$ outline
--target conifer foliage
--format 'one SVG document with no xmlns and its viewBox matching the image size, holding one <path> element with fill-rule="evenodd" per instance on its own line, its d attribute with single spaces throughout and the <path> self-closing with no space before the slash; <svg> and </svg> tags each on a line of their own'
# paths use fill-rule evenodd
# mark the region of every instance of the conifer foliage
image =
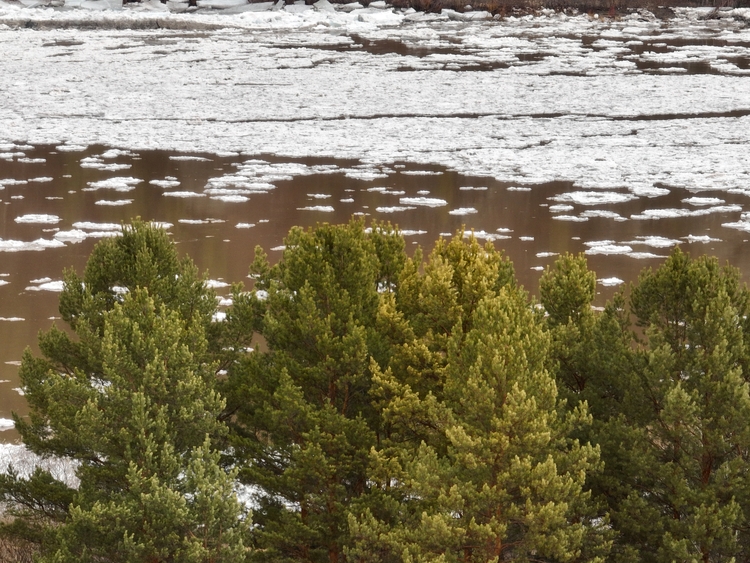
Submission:
<svg viewBox="0 0 750 563">
<path fill-rule="evenodd" d="M 67 271 L 59 310 L 69 330 L 53 328 L 39 336 L 40 358 L 25 352 L 20 372 L 31 414 L 15 421 L 27 447 L 37 455 L 61 458 L 75 467 L 75 481 L 61 481 L 45 470 L 0 474 L 0 499 L 6 508 L 0 534 L 35 546 L 41 562 L 482 563 L 486 562 L 603 563 L 737 562 L 750 560 L 750 294 L 736 270 L 675 250 L 660 268 L 643 271 L 639 281 L 600 310 L 592 308 L 597 282 L 583 256 L 563 255 L 541 276 L 539 305 L 515 281 L 512 264 L 498 250 L 460 232 L 450 240 L 439 239 L 425 261 L 419 248 L 408 258 L 401 233 L 390 224 L 353 222 L 291 231 L 276 265 L 259 247 L 250 270 L 255 284 L 249 292 L 236 287 L 224 322 L 216 321 L 217 299 L 188 258 L 180 259 L 166 232 L 139 221 L 96 246 L 82 276 Z M 240 487 L 251 499 L 253 518 L 236 498 Z"/>
<path fill-rule="evenodd" d="M 233 491 L 233 476 L 219 466 L 218 453 L 212 443 L 227 432 L 218 418 L 225 404 L 214 388 L 215 366 L 210 360 L 206 332 L 216 301 L 188 260 L 179 260 L 166 232 L 139 221 L 124 229 L 123 236 L 99 244 L 88 263 L 82 280 L 69 271 L 61 299 L 61 312 L 75 336 L 54 328 L 40 337 L 41 359 L 25 353 L 20 373 L 31 410 L 29 422 L 16 417 L 17 426 L 28 448 L 40 456 L 57 455 L 75 465 L 78 483 L 61 483 L 42 470 L 25 480 L 12 473 L 0 480 L 0 492 L 16 519 L 2 530 L 38 543 L 42 561 L 202 562 L 243 559 L 246 526 Z"/>
</svg>

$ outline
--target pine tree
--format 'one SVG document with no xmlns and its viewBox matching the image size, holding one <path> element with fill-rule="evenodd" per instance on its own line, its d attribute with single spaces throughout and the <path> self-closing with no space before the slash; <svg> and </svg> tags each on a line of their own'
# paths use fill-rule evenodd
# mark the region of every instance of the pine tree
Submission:
<svg viewBox="0 0 750 563">
<path fill-rule="evenodd" d="M 613 524 L 620 535 L 614 552 L 616 561 L 670 562 L 675 561 L 746 561 L 750 556 L 748 526 L 750 511 L 747 467 L 750 444 L 750 395 L 747 335 L 749 292 L 740 284 L 738 271 L 720 267 L 717 260 L 705 257 L 693 259 L 676 249 L 660 269 L 644 271 L 631 291 L 631 308 L 641 329 L 633 347 L 630 370 L 623 376 L 618 415 L 611 418 L 599 433 L 606 473 L 598 488 L 609 503 Z"/>
<path fill-rule="evenodd" d="M 292 229 L 285 241 L 286 249 L 280 262 L 271 268 L 262 250 L 258 250 L 252 269 L 256 279 L 253 295 L 241 304 L 267 345 L 267 352 L 255 352 L 230 370 L 227 386 L 229 409 L 234 415 L 234 446 L 243 481 L 257 487 L 254 538 L 259 561 L 343 561 L 343 546 L 348 542 L 347 517 L 348 505 L 368 488 L 367 469 L 370 448 L 376 443 L 379 415 L 368 395 L 371 382 L 370 358 L 387 353 L 388 345 L 375 327 L 380 295 L 393 292 L 404 260 L 404 239 L 388 225 L 375 225 L 367 231 L 362 221 L 353 221 L 347 225 L 335 226 L 324 224 L 308 230 Z"/>
<path fill-rule="evenodd" d="M 382 498 L 350 516 L 350 526 L 356 542 L 349 555 L 356 561 L 452 562 L 517 561 L 601 561 L 608 548 L 603 523 L 590 519 L 589 494 L 582 490 L 587 472 L 597 469 L 598 452 L 592 447 L 567 438 L 577 425 L 590 423 L 584 407 L 569 415 L 561 411 L 555 383 L 545 368 L 548 339 L 522 291 L 506 286 L 478 301 L 471 310 L 470 329 L 465 335 L 458 321 L 447 342 L 442 399 L 430 392 L 421 397 L 391 369 L 375 374 L 381 396 L 385 398 L 384 416 L 393 427 L 389 447 L 374 451 L 371 476 Z"/>
<path fill-rule="evenodd" d="M 25 353 L 20 373 L 31 411 L 29 422 L 16 417 L 17 425 L 27 447 L 40 456 L 58 456 L 77 465 L 78 487 L 56 481 L 48 472 L 36 471 L 28 481 L 12 473 L 0 479 L 0 492 L 16 519 L 2 531 L 39 543 L 42 561 L 217 561 L 230 556 L 236 561 L 244 557 L 243 536 L 245 528 L 233 489 L 233 476 L 222 470 L 212 441 L 223 438 L 227 428 L 218 420 L 225 403 L 214 389 L 215 367 L 206 336 L 216 301 L 188 260 L 179 260 L 165 232 L 138 221 L 124 230 L 122 237 L 98 244 L 87 265 L 83 280 L 68 271 L 60 309 L 76 337 L 55 328 L 40 336 L 41 359 Z"/>
</svg>

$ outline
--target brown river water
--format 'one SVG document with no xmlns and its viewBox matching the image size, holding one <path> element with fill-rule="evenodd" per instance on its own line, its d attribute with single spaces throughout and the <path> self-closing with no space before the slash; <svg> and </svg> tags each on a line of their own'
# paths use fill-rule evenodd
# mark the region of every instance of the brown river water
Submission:
<svg viewBox="0 0 750 563">
<path fill-rule="evenodd" d="M 535 294 L 541 270 L 553 262 L 557 253 L 590 251 L 592 241 L 638 242 L 654 236 L 675 241 L 694 255 L 709 253 L 740 268 L 746 280 L 750 274 L 750 255 L 744 252 L 749 233 L 721 226 L 740 219 L 739 210 L 656 220 L 627 220 L 647 210 L 689 208 L 683 201 L 695 194 L 673 187 L 667 195 L 596 205 L 596 213 L 584 222 L 554 219 L 552 198 L 575 190 L 568 182 L 519 187 L 486 178 L 465 176 L 434 166 L 397 165 L 377 170 L 379 178 L 353 177 L 342 172 L 361 166 L 360 162 L 325 159 L 290 160 L 266 155 L 188 155 L 201 160 L 175 160 L 174 153 L 141 151 L 108 158 L 105 163 L 131 166 L 117 172 L 81 166 L 83 159 L 102 154 L 107 147 L 92 147 L 76 152 L 63 152 L 51 147 L 29 147 L 23 159 L 0 160 L 0 178 L 28 183 L 9 183 L 0 193 L 0 239 L 21 241 L 52 240 L 57 231 L 71 230 L 75 222 L 118 223 L 137 217 L 167 223 L 180 251 L 188 254 L 211 279 L 227 282 L 245 281 L 256 244 L 262 245 L 273 259 L 280 257 L 284 236 L 293 225 L 312 226 L 318 222 L 345 223 L 355 214 L 394 222 L 407 231 L 407 248 L 430 248 L 438 237 L 466 227 L 491 238 L 513 261 L 519 282 Z M 17 367 L 25 346 L 35 347 L 37 331 L 49 328 L 57 314 L 58 292 L 38 290 L 43 279 L 60 280 L 63 269 L 72 267 L 80 272 L 98 238 L 90 237 L 80 242 L 38 251 L 0 252 L 0 379 L 0 418 L 9 418 L 12 411 L 23 414 L 27 408 L 19 387 Z M 274 179 L 269 190 L 248 195 L 245 201 L 222 201 L 206 197 L 165 197 L 169 189 L 202 193 L 210 179 L 235 173 L 238 165 L 252 159 L 281 164 L 297 163 L 317 172 Z M 654 246 L 633 247 L 634 255 L 599 253 L 589 255 L 589 265 L 600 278 L 618 278 L 626 284 L 635 280 L 642 267 L 657 266 L 670 251 L 670 244 L 660 247 Z M 133 190 L 120 194 L 109 190 L 86 191 L 91 183 L 118 176 L 140 179 Z M 436 198 L 448 203 L 437 207 L 400 204 L 408 209 L 392 212 L 402 198 Z M 60 218 L 56 224 L 20 223 L 15 219 L 30 214 L 48 214 Z M 700 196 L 721 198 L 727 206 L 743 202 L 747 196 L 704 192 Z M 598 285 L 597 304 L 601 305 L 617 290 L 626 286 Z M 165 188 L 148 182 L 170 178 L 180 187 Z M 16 432 L 10 429 L 0 435 L 0 440 L 16 440 Z M 471 214 L 449 214 L 451 210 L 474 208 Z M 124 205 L 101 204 L 118 200 L 132 200 Z M 333 211 L 315 210 L 328 205 Z M 621 220 L 611 219 L 614 211 Z"/>
</svg>

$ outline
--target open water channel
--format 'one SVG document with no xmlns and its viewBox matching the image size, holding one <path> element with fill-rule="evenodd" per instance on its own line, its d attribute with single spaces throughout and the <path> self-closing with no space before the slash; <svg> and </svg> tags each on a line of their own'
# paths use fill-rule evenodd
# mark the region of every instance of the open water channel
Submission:
<svg viewBox="0 0 750 563">
<path fill-rule="evenodd" d="M 451 236 L 463 227 L 504 250 L 514 263 L 519 281 L 534 294 L 541 272 L 562 252 L 585 252 L 599 280 L 599 305 L 648 266 L 657 266 L 677 244 L 693 254 L 709 253 L 736 265 L 750 281 L 750 151 L 750 14 L 738 10 L 707 21 L 705 11 L 686 11 L 666 22 L 644 13 L 611 20 L 546 12 L 538 17 L 489 20 L 483 15 L 417 14 L 380 7 L 322 10 L 303 5 L 244 8 L 233 15 L 158 13 L 161 3 L 144 3 L 138 11 L 31 10 L 0 1 L 0 95 L 0 329 L 0 420 L 26 409 L 16 372 L 23 349 L 54 322 L 63 268 L 82 269 L 96 240 L 115 235 L 121 223 L 137 216 L 163 224 L 223 295 L 231 282 L 245 281 L 256 243 L 278 258 L 290 226 L 347 221 L 353 216 L 390 221 L 402 228 L 409 248 L 429 248 L 439 236 Z M 0 439 L 15 439 L 10 429 Z"/>
</svg>

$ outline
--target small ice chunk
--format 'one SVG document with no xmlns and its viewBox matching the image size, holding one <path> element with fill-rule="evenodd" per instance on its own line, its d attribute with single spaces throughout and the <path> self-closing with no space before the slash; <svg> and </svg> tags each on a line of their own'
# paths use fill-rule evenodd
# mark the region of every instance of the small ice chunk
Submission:
<svg viewBox="0 0 750 563">
<path fill-rule="evenodd" d="M 595 241 L 583 243 L 589 247 L 585 252 L 585 254 L 594 255 L 628 254 L 634 252 L 631 246 L 618 244 L 610 240 L 605 240 L 601 241 Z"/>
<path fill-rule="evenodd" d="M 403 197 L 405 198 L 400 198 L 399 203 L 403 205 L 425 206 L 428 207 L 440 207 L 448 205 L 448 202 L 445 200 L 437 198 L 417 197 Z"/>
<path fill-rule="evenodd" d="M 546 258 L 556 256 L 559 254 L 555 252 L 540 252 L 536 254 L 536 257 L 541 258 Z"/>
<path fill-rule="evenodd" d="M 212 196 L 211 199 L 228 203 L 241 203 L 246 202 L 250 199 L 248 197 L 240 195 L 224 195 L 222 196 Z M 166 192 L 164 195 L 168 195 Z M 202 193 L 198 195 L 203 195 Z"/>
<path fill-rule="evenodd" d="M 707 206 L 720 205 L 725 203 L 725 200 L 719 198 L 705 197 L 690 197 L 682 200 L 682 202 L 687 203 L 691 205 L 698 206 Z"/>
<path fill-rule="evenodd" d="M 391 206 L 389 207 L 377 207 L 375 211 L 382 213 L 393 213 L 403 211 L 417 209 L 413 206 Z"/>
<path fill-rule="evenodd" d="M 721 242 L 721 239 L 713 238 L 707 235 L 689 235 L 682 238 L 690 243 L 696 242 L 703 243 L 717 242 Z"/>
<path fill-rule="evenodd" d="M 88 188 L 84 188 L 83 191 L 95 191 L 99 189 L 111 189 L 116 191 L 125 192 L 133 190 L 137 184 L 143 181 L 140 179 L 129 177 L 116 177 L 92 182 L 88 182 Z"/>
<path fill-rule="evenodd" d="M 573 203 L 586 206 L 593 205 L 600 205 L 622 203 L 637 199 L 637 195 L 603 191 L 599 192 L 587 191 L 575 191 L 548 198 L 552 201 L 563 203 Z"/>
<path fill-rule="evenodd" d="M 64 288 L 64 282 L 61 280 L 54 281 L 50 281 L 36 285 L 28 286 L 25 289 L 28 291 L 43 291 L 58 292 L 62 292 Z"/>
<path fill-rule="evenodd" d="M 520 236 L 517 238 L 521 241 L 526 242 L 534 241 L 535 240 L 533 236 Z"/>
<path fill-rule="evenodd" d="M 163 180 L 153 180 L 149 181 L 149 184 L 162 188 L 167 189 L 177 187 L 182 183 L 180 181 L 168 179 Z"/>
<path fill-rule="evenodd" d="M 216 280 L 210 279 L 205 281 L 205 287 L 213 289 L 227 287 L 231 284 L 228 283 L 220 280 Z"/>
<path fill-rule="evenodd" d="M 50 224 L 57 224 L 61 220 L 59 216 L 54 215 L 44 214 L 29 214 L 14 218 L 16 223 Z"/>
<path fill-rule="evenodd" d="M 556 204 L 548 207 L 549 211 L 555 213 L 559 213 L 563 212 L 572 211 L 574 208 L 574 206 L 566 204 Z"/>
<path fill-rule="evenodd" d="M 56 240 L 40 239 L 30 242 L 26 242 L 14 240 L 6 240 L 0 239 L 0 252 L 36 251 L 41 251 L 50 248 L 57 248 L 66 246 L 63 242 Z"/>
<path fill-rule="evenodd" d="M 0 317 L 0 321 L 11 322 L 20 322 L 25 321 L 25 318 L 17 317 Z"/>
<path fill-rule="evenodd" d="M 0 431 L 5 431 L 11 429 L 15 427 L 15 422 L 11 419 L 4 418 L 0 418 Z M 18 390 L 18 388 L 17 388 L 13 390 Z"/>
<path fill-rule="evenodd" d="M 458 187 L 460 191 L 484 191 L 489 189 L 485 186 L 483 187 L 467 186 Z"/>
<path fill-rule="evenodd" d="M 528 192 L 532 191 L 532 188 L 528 187 L 520 186 L 512 186 L 507 188 L 508 191 Z"/>
<path fill-rule="evenodd" d="M 205 197 L 207 194 L 197 192 L 185 191 L 175 191 L 171 192 L 165 192 L 161 195 L 169 197 L 186 198 L 201 197 Z M 243 201 L 247 201 L 247 198 L 244 198 Z M 220 199 L 215 197 L 214 199 Z M 224 197 L 229 197 L 227 196 L 221 196 Z"/>
<path fill-rule="evenodd" d="M 78 229 L 74 229 L 67 231 L 59 231 L 55 233 L 54 238 L 60 241 L 74 243 L 79 243 L 85 240 L 89 235 L 82 230 Z"/>
<path fill-rule="evenodd" d="M 624 281 L 616 277 L 611 277 L 607 278 L 600 278 L 596 281 L 601 285 L 607 287 L 612 287 L 620 285 L 624 283 Z"/>
<path fill-rule="evenodd" d="M 324 194 L 316 193 L 314 194 L 307 194 L 307 197 L 315 199 L 326 199 L 331 197 L 331 195 L 329 194 Z"/>
<path fill-rule="evenodd" d="M 253 227 L 256 225 L 253 223 L 237 223 L 236 226 L 236 228 L 241 229 L 248 229 Z"/>
<path fill-rule="evenodd" d="M 420 170 L 400 170 L 400 174 L 404 175 L 419 176 L 433 176 L 442 175 L 443 173 L 438 171 Z"/>
<path fill-rule="evenodd" d="M 112 223 L 102 223 L 86 222 L 82 221 L 80 222 L 76 222 L 72 225 L 74 229 L 88 230 L 103 231 L 119 231 L 123 228 L 120 224 Z"/>
<path fill-rule="evenodd" d="M 134 201 L 131 199 L 123 199 L 121 200 L 99 200 L 95 202 L 95 205 L 106 206 L 122 206 L 131 204 Z"/>
<path fill-rule="evenodd" d="M 459 208 L 449 211 L 449 215 L 461 216 L 478 213 L 477 212 L 477 211 L 474 207 L 471 207 L 467 208 Z"/>
<path fill-rule="evenodd" d="M 309 207 L 297 208 L 297 210 L 307 211 L 328 212 L 333 212 L 334 208 L 331 206 L 307 206 Z"/>
</svg>

